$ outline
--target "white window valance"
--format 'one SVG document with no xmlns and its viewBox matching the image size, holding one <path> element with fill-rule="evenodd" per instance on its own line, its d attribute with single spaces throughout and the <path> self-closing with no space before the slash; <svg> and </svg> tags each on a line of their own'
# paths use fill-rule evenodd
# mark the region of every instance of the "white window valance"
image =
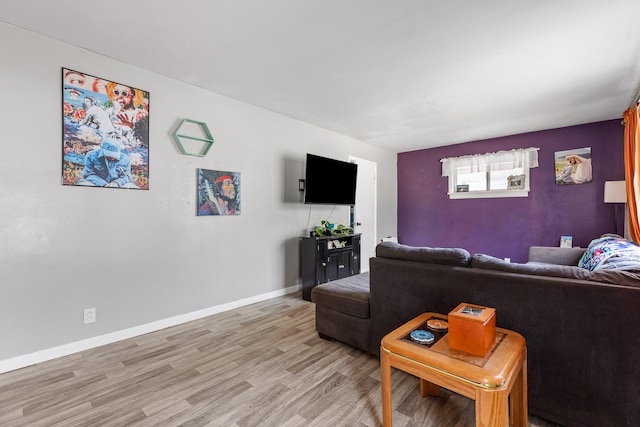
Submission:
<svg viewBox="0 0 640 427">
<path fill-rule="evenodd" d="M 538 167 L 538 152 L 539 148 L 532 147 L 524 149 L 515 149 L 507 151 L 500 151 L 492 153 L 480 154 L 446 158 L 442 159 L 442 177 L 453 177 L 460 173 L 470 173 L 483 172 L 521 168 L 525 169 Z"/>
</svg>

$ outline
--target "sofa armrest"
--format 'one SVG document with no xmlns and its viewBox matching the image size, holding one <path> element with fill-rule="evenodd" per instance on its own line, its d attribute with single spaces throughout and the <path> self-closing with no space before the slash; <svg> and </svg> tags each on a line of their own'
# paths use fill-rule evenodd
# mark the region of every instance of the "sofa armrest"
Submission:
<svg viewBox="0 0 640 427">
<path fill-rule="evenodd" d="M 567 248 L 555 247 L 535 246 L 531 246 L 529 250 L 529 262 L 537 262 L 561 265 L 566 265 L 577 266 L 579 261 L 586 249 L 584 248 Z"/>
</svg>

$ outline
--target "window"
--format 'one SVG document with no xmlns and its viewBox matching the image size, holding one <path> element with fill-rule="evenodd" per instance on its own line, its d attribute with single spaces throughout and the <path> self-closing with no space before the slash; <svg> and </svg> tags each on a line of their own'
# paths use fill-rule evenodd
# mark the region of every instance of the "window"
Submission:
<svg viewBox="0 0 640 427">
<path fill-rule="evenodd" d="M 448 177 L 448 194 L 451 199 L 474 198 L 519 197 L 527 197 L 530 186 L 530 177 L 529 170 L 538 166 L 538 148 L 527 148 L 514 150 L 442 159 L 442 177 Z"/>
</svg>

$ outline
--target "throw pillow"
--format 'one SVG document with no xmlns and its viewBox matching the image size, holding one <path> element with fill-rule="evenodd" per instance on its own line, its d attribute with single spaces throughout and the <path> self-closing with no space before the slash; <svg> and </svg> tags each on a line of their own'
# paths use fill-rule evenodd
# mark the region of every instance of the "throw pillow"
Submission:
<svg viewBox="0 0 640 427">
<path fill-rule="evenodd" d="M 632 242 L 616 236 L 606 235 L 600 238 L 592 240 L 579 262 L 578 266 L 589 271 L 608 270 L 640 271 L 640 246 Z"/>
</svg>

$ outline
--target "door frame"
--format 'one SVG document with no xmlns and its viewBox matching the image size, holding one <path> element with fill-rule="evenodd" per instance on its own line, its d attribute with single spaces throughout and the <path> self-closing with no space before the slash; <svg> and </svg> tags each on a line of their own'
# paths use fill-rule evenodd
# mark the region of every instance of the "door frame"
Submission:
<svg viewBox="0 0 640 427">
<path fill-rule="evenodd" d="M 369 213 L 371 214 L 371 224 L 367 224 L 359 230 L 357 231 L 366 237 L 365 233 L 369 233 L 372 237 L 371 244 L 368 248 L 363 245 L 363 237 L 361 236 L 360 242 L 361 264 L 361 272 L 363 268 L 368 272 L 368 257 L 374 255 L 377 242 L 377 163 L 373 161 L 350 155 L 349 157 L 349 161 L 356 164 L 367 163 L 373 166 L 373 175 L 369 181 L 368 179 L 369 185 L 367 189 L 371 190 L 373 202 L 373 211 Z M 356 215 L 358 207 L 357 205 L 352 205 L 350 215 L 351 225 L 356 233 Z M 358 192 L 366 190 L 357 186 L 356 191 L 356 201 L 358 198 Z M 362 262 L 363 254 L 366 258 L 366 262 Z M 360 177 L 360 168 L 357 175 Z"/>
</svg>

